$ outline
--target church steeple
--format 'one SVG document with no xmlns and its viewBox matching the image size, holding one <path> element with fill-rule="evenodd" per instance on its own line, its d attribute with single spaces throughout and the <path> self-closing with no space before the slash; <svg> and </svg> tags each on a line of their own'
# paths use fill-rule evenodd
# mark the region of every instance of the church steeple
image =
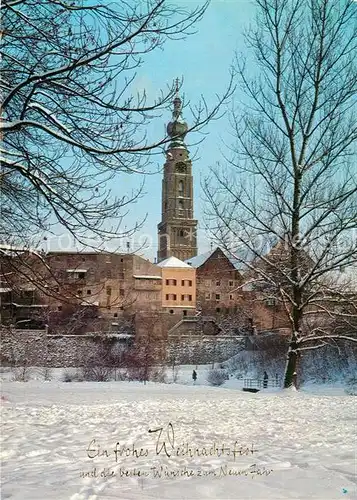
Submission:
<svg viewBox="0 0 357 500">
<path fill-rule="evenodd" d="M 167 126 L 167 132 L 171 141 L 166 152 L 166 161 L 164 167 L 164 175 L 162 183 L 162 220 L 158 226 L 159 238 L 158 261 L 174 256 L 182 260 L 188 259 L 197 254 L 197 241 L 196 232 L 197 220 L 193 219 L 193 188 L 192 163 L 184 140 L 189 127 L 182 117 L 182 101 L 178 94 L 178 80 L 176 80 L 176 95 L 173 102 L 173 108 L 172 119 Z"/>
<path fill-rule="evenodd" d="M 178 91 L 178 78 L 176 81 L 176 95 L 173 102 L 174 106 L 172 116 L 172 121 L 169 122 L 167 126 L 167 131 L 168 135 L 172 138 L 172 142 L 170 143 L 169 148 L 170 149 L 177 147 L 182 147 L 186 148 L 184 141 L 188 128 L 187 124 L 182 117 L 182 102 L 179 96 Z"/>
</svg>

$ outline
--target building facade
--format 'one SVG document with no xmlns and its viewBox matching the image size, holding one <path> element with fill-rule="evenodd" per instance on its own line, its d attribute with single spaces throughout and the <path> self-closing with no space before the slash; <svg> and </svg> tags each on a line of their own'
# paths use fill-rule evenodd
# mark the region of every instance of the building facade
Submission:
<svg viewBox="0 0 357 500">
<path fill-rule="evenodd" d="M 196 272 L 193 267 L 174 257 L 170 257 L 158 264 L 162 271 L 162 308 L 171 314 L 179 313 L 184 316 L 190 315 L 196 311 Z"/>
<path fill-rule="evenodd" d="M 242 264 L 218 247 L 185 261 L 196 269 L 197 297 L 197 308 L 202 314 L 216 317 L 225 330 L 232 328 L 236 330 L 254 331 L 285 328 L 289 326 L 288 318 L 284 307 L 277 301 L 272 299 L 266 286 L 262 288 L 251 282 L 254 277 L 250 271 L 242 268 Z M 258 261 L 254 265 L 259 266 Z"/>
<path fill-rule="evenodd" d="M 236 267 L 218 246 L 217 248 L 193 258 L 187 260 L 186 263 L 196 268 L 197 294 L 197 305 L 203 314 L 229 313 L 234 311 L 242 300 L 242 290 L 239 288 L 243 281 L 242 275 Z"/>
<path fill-rule="evenodd" d="M 185 260 L 197 254 L 197 239 L 196 232 L 197 222 L 194 218 L 192 163 L 184 139 L 188 129 L 187 123 L 182 119 L 182 102 L 178 95 L 175 97 L 172 121 L 167 125 L 167 132 L 171 140 L 166 153 L 166 161 L 164 165 L 164 174 L 162 182 L 162 210 L 161 221 L 158 225 L 158 262 L 173 256 L 181 260 Z"/>
<path fill-rule="evenodd" d="M 39 322 L 50 325 L 53 321 L 56 328 L 60 323 L 71 322 L 75 318 L 83 320 L 83 328 L 87 331 L 101 330 L 114 331 L 120 326 L 121 320 L 142 313 L 156 313 L 161 311 L 161 294 L 162 286 L 161 269 L 149 261 L 137 255 L 89 251 L 81 252 L 50 252 L 40 258 L 29 256 L 26 261 L 24 256 L 18 261 L 28 269 L 26 274 L 19 269 L 17 282 L 8 280 L 2 287 L 2 305 L 7 305 L 8 321 L 13 323 L 24 322 L 33 323 L 35 319 Z"/>
</svg>

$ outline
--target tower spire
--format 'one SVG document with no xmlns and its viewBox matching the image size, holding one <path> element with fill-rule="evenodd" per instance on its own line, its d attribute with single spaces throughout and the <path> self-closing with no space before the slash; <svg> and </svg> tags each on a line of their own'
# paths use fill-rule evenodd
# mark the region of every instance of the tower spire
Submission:
<svg viewBox="0 0 357 500">
<path fill-rule="evenodd" d="M 158 262 L 170 256 L 174 256 L 182 260 L 186 260 L 197 254 L 197 241 L 196 234 L 197 220 L 193 218 L 193 187 L 192 164 L 184 139 L 188 130 L 188 126 L 182 116 L 182 103 L 179 93 L 179 78 L 174 81 L 175 96 L 173 102 L 172 118 L 167 127 L 167 133 L 171 140 L 167 150 L 167 154 L 162 185 L 162 218 L 158 226 L 159 243 L 158 248 Z"/>
<path fill-rule="evenodd" d="M 182 116 L 182 101 L 179 95 L 179 80 L 180 79 L 176 78 L 175 83 L 175 97 L 173 101 L 173 106 L 172 119 L 167 127 L 167 131 L 168 135 L 172 138 L 172 142 L 170 143 L 169 148 L 170 149 L 174 147 L 186 147 L 184 143 L 184 139 L 188 129 L 188 126 Z"/>
</svg>

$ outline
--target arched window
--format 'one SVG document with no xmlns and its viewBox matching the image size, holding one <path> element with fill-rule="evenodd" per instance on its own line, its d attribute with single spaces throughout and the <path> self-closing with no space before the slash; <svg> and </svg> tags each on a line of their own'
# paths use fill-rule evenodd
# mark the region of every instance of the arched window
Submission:
<svg viewBox="0 0 357 500">
<path fill-rule="evenodd" d="M 183 194 L 184 188 L 184 184 L 183 180 L 180 180 L 178 184 L 178 190 L 180 194 Z"/>
<path fill-rule="evenodd" d="M 184 236 L 184 231 L 182 230 L 179 231 L 179 236 L 182 237 Z"/>
</svg>

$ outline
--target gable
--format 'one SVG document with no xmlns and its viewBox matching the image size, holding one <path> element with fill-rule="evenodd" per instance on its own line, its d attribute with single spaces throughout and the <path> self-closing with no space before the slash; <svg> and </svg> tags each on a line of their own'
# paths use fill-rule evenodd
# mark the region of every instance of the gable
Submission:
<svg viewBox="0 0 357 500">
<path fill-rule="evenodd" d="M 216 249 L 206 260 L 202 265 L 197 268 L 197 274 L 213 272 L 214 274 L 221 273 L 235 273 L 239 275 L 239 273 L 228 257 L 226 256 L 220 248 L 216 248 Z"/>
</svg>

